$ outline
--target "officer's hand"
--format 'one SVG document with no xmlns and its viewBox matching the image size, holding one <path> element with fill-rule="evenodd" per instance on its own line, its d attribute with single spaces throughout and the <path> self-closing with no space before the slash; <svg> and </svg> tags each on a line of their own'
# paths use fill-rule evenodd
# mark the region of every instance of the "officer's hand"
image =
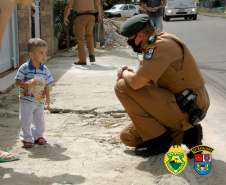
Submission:
<svg viewBox="0 0 226 185">
<path fill-rule="evenodd" d="M 116 81 L 116 83 L 121 79 L 123 79 L 118 77 Z"/>
<path fill-rule="evenodd" d="M 133 71 L 132 69 L 131 69 L 127 66 L 122 66 L 122 67 L 118 69 L 117 75 L 120 80 L 122 78 L 122 74 L 124 70 Z"/>
<path fill-rule="evenodd" d="M 99 14 L 98 19 L 98 24 L 101 24 L 102 20 L 102 18 Z"/>
<path fill-rule="evenodd" d="M 69 22 L 68 19 L 68 18 L 64 18 L 64 23 L 67 27 Z"/>
</svg>

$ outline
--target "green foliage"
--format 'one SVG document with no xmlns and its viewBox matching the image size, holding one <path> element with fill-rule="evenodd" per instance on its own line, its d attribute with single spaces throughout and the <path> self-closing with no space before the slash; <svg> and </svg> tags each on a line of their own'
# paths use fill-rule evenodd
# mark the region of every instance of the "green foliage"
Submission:
<svg viewBox="0 0 226 185">
<path fill-rule="evenodd" d="M 64 23 L 64 13 L 67 1 L 68 0 L 54 0 L 54 18 L 55 32 L 55 36 L 58 38 L 62 37 L 66 37 L 67 29 L 69 30 L 69 33 L 73 33 L 73 29 L 74 13 L 74 8 L 72 8 L 70 13 L 68 17 L 69 22 L 67 27 Z"/>
</svg>

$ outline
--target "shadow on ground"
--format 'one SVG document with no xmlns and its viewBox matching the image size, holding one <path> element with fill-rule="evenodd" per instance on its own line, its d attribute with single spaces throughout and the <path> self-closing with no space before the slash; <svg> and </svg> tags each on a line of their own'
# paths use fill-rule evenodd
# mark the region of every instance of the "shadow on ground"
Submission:
<svg viewBox="0 0 226 185">
<path fill-rule="evenodd" d="M 25 149 L 31 153 L 31 154 L 28 155 L 29 158 L 42 158 L 47 159 L 53 161 L 62 161 L 71 159 L 72 158 L 63 154 L 67 149 L 68 148 L 63 148 L 58 144 L 54 144 L 52 147 L 51 145 L 47 143 L 46 145 L 42 145 L 34 144 L 36 145 L 32 148 L 28 149 Z"/>
<path fill-rule="evenodd" d="M 83 176 L 79 175 L 71 175 L 67 173 L 64 174 L 51 177 L 39 177 L 34 174 L 28 174 L 15 172 L 12 168 L 1 168 L 0 166 L 0 170 L 1 184 L 8 185 L 12 185 L 12 179 L 18 179 L 17 181 L 17 185 L 43 185 L 58 184 L 56 185 L 65 184 L 69 184 L 73 185 L 78 184 L 82 184 L 85 180 L 85 178 Z"/>
</svg>

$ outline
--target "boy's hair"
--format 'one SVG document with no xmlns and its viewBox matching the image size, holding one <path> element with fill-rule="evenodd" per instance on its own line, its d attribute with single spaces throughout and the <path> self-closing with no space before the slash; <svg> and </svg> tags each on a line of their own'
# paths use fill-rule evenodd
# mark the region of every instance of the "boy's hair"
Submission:
<svg viewBox="0 0 226 185">
<path fill-rule="evenodd" d="M 33 38 L 29 40 L 27 44 L 27 47 L 28 53 L 33 51 L 35 47 L 43 46 L 47 46 L 47 43 L 43 40 L 39 38 Z"/>
</svg>

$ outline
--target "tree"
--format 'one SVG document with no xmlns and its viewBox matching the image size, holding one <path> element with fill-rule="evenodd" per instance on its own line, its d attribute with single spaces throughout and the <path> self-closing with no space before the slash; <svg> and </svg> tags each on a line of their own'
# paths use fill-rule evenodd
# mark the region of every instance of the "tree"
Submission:
<svg viewBox="0 0 226 185">
<path fill-rule="evenodd" d="M 67 47 L 69 50 L 69 40 L 68 35 L 73 35 L 73 30 L 74 12 L 74 8 L 72 7 L 71 11 L 68 17 L 69 21 L 68 25 L 67 27 L 64 23 L 64 13 L 67 1 L 68 0 L 54 0 L 54 17 L 55 35 L 56 37 L 61 40 L 61 39 L 66 38 L 67 42 Z"/>
</svg>

